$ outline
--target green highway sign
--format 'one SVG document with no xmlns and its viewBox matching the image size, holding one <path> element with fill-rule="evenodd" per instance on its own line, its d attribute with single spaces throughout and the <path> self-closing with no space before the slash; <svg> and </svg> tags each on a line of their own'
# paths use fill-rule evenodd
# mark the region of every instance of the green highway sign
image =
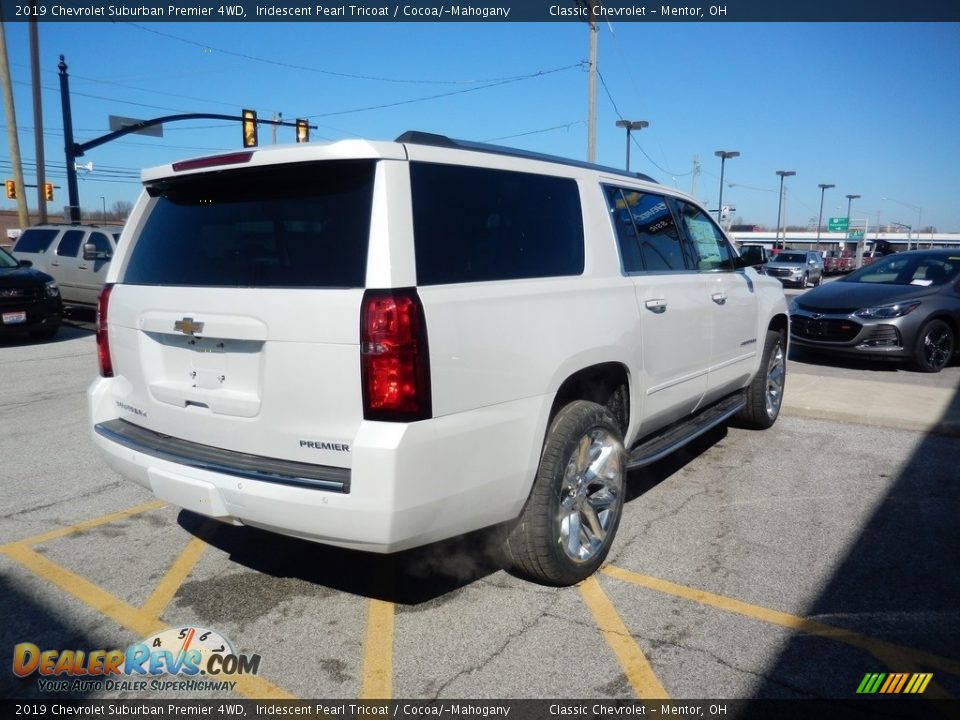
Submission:
<svg viewBox="0 0 960 720">
<path fill-rule="evenodd" d="M 864 230 L 861 228 L 849 229 L 847 233 L 847 238 L 851 240 L 859 240 L 863 239 L 864 235 Z"/>
<path fill-rule="evenodd" d="M 828 225 L 828 231 L 833 232 L 845 232 L 848 228 L 848 218 L 842 217 L 837 218 L 829 218 Z"/>
</svg>

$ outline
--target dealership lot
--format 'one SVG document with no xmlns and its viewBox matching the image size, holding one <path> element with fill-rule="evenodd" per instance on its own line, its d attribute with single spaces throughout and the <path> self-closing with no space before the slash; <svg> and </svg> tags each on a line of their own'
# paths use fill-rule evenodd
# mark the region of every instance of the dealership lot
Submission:
<svg viewBox="0 0 960 720">
<path fill-rule="evenodd" d="M 923 698 L 957 697 L 960 692 L 960 533 L 956 520 L 960 506 L 960 439 L 940 417 L 957 413 L 960 366 L 936 375 L 918 375 L 897 366 L 803 359 L 791 363 L 785 412 L 770 432 L 722 431 L 630 478 L 631 496 L 607 568 L 580 587 L 557 589 L 528 584 L 499 569 L 488 532 L 389 557 L 365 555 L 214 523 L 163 504 L 106 468 L 89 440 L 84 391 L 97 369 L 93 337 L 80 317 L 50 342 L 0 345 L 0 507 L 0 573 L 3 579 L 1 653 L 25 641 L 44 649 L 120 649 L 169 627 L 200 627 L 221 632 L 240 654 L 261 656 L 258 673 L 234 676 L 232 689 L 180 693 L 156 690 L 87 691 L 86 697 L 542 698 L 735 698 L 852 697 L 866 672 L 933 673 Z M 34 675 L 20 680 L 8 670 L 0 675 L 0 696 L 47 698 Z M 903 418 L 928 414 L 933 434 Z M 844 394 L 846 406 L 828 406 L 827 400 Z M 851 408 L 850 387 L 863 403 Z M 902 397 L 925 400 L 905 407 Z"/>
</svg>

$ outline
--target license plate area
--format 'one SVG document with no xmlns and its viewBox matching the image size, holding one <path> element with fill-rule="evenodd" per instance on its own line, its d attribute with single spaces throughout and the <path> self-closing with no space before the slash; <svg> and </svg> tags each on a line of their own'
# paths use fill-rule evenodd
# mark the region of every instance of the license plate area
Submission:
<svg viewBox="0 0 960 720">
<path fill-rule="evenodd" d="M 19 311 L 17 312 L 8 312 L 2 314 L 2 323 L 5 325 L 13 325 L 26 323 L 27 316 L 25 311 Z"/>
</svg>

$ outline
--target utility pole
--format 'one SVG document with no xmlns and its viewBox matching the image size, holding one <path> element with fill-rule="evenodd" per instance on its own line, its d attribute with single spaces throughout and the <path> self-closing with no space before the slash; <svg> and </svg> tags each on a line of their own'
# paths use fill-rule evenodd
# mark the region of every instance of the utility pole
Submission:
<svg viewBox="0 0 960 720">
<path fill-rule="evenodd" d="M 697 176 L 700 174 L 700 168 L 699 155 L 694 155 L 692 159 L 691 186 L 690 195 L 695 197 L 696 193 Z"/>
<path fill-rule="evenodd" d="M 39 48 L 38 29 L 35 11 L 29 22 L 29 38 L 31 65 L 31 82 L 32 86 L 35 141 L 36 175 L 37 192 L 38 224 L 44 224 L 48 222 L 45 188 L 45 161 L 43 137 L 42 103 L 40 91 Z M 36 9 L 36 0 L 32 0 L 32 6 Z"/>
<path fill-rule="evenodd" d="M 588 90 L 587 147 L 587 162 L 595 163 L 596 131 L 596 93 L 597 71 L 597 45 L 598 25 L 594 18 L 594 10 L 595 4 L 594 0 L 587 0 L 588 16 L 589 47 Z"/>
<path fill-rule="evenodd" d="M 9 147 L 14 179 L 17 189 L 17 205 L 19 226 L 24 229 L 30 225 L 27 205 L 17 131 L 17 127 L 5 37 L 5 24 L 0 20 L 0 82 L 2 86 Z"/>
</svg>

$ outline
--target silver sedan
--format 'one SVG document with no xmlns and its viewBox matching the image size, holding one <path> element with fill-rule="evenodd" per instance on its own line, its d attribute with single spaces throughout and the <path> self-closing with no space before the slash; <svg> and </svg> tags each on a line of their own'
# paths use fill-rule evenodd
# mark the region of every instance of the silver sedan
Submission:
<svg viewBox="0 0 960 720">
<path fill-rule="evenodd" d="M 950 362 L 957 350 L 957 339 L 960 335 L 960 249 L 913 251 L 886 256 L 840 280 L 813 289 L 794 299 L 791 304 L 791 342 L 799 348 L 820 353 L 897 358 L 909 360 L 915 369 L 925 372 L 939 372 Z"/>
</svg>

